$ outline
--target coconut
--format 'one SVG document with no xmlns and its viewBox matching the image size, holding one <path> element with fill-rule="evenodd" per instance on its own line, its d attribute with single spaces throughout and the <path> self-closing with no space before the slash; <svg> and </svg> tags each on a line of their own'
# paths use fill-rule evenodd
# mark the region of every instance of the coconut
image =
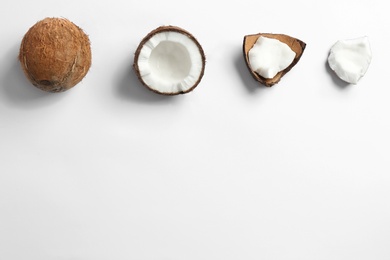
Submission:
<svg viewBox="0 0 390 260">
<path fill-rule="evenodd" d="M 357 84 L 359 80 L 363 77 L 368 69 L 371 62 L 372 56 L 371 50 L 368 37 L 366 36 L 353 39 L 340 40 L 333 45 L 330 51 L 328 58 L 328 63 L 331 69 L 335 72 L 338 77 L 348 83 Z"/>
<path fill-rule="evenodd" d="M 69 20 L 62 18 L 46 18 L 38 22 L 27 31 L 21 43 L 19 57 L 22 68 L 29 81 L 35 86 L 45 91 L 52 92 L 62 92 L 71 88 L 81 81 L 87 73 L 91 65 L 91 55 L 90 42 L 88 36 L 77 26 Z"/>
<path fill-rule="evenodd" d="M 270 87 L 279 82 L 282 77 L 295 66 L 300 59 L 306 46 L 305 42 L 287 35 L 281 34 L 259 33 L 252 35 L 248 35 L 244 37 L 243 48 L 244 56 L 247 66 L 255 80 L 266 86 Z M 265 45 L 267 49 L 266 51 L 262 50 L 251 55 L 251 50 L 261 44 Z M 276 57 L 269 57 L 268 49 L 276 54 Z M 263 67 L 260 69 L 254 66 L 255 63 L 262 64 Z M 271 69 L 273 71 L 275 66 L 281 69 L 270 73 Z M 268 64 L 264 64 L 264 60 L 270 63 L 268 68 L 264 67 Z M 257 62 L 251 61 L 252 56 L 258 60 Z M 256 55 L 261 53 L 266 54 L 264 57 Z M 272 60 L 273 58 L 278 59 L 277 64 Z M 261 70 L 265 70 L 265 73 L 260 73 Z M 262 39 L 266 43 L 260 43 Z M 266 75 L 272 75 L 269 77 Z"/>
<path fill-rule="evenodd" d="M 140 43 L 135 53 L 133 68 L 141 83 L 149 89 L 159 94 L 168 95 L 174 95 L 187 93 L 193 90 L 200 82 L 203 76 L 205 68 L 205 55 L 201 46 L 194 36 L 185 30 L 175 26 L 162 26 L 150 32 Z"/>
</svg>

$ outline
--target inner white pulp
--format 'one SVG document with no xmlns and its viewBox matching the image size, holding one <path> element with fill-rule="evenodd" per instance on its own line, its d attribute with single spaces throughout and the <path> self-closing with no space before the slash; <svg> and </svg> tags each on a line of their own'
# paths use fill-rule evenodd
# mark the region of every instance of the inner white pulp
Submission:
<svg viewBox="0 0 390 260">
<path fill-rule="evenodd" d="M 371 50 L 369 44 L 368 37 L 361 37 L 361 38 L 346 40 L 339 41 L 332 47 L 329 55 L 328 60 L 329 65 L 341 79 L 349 83 L 356 84 L 360 79 L 366 72 L 368 68 L 372 58 Z"/>
<path fill-rule="evenodd" d="M 248 56 L 250 65 L 252 70 L 256 72 L 263 77 L 269 79 L 275 77 L 277 73 L 287 68 L 293 61 L 296 55 L 294 51 L 286 44 L 278 40 L 266 37 L 260 36 L 254 45 L 250 50 Z"/>
<path fill-rule="evenodd" d="M 198 47 L 188 36 L 177 32 L 165 31 L 156 34 L 147 41 L 141 49 L 138 61 L 138 67 L 143 81 L 151 88 L 161 93 L 178 93 L 187 91 L 195 85 L 199 78 L 202 70 L 202 57 Z"/>
</svg>

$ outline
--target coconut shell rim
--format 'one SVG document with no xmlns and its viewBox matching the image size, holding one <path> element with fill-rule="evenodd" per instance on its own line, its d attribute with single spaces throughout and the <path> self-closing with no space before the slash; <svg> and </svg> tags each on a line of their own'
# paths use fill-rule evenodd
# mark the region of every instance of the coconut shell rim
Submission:
<svg viewBox="0 0 390 260">
<path fill-rule="evenodd" d="M 142 84 L 148 89 L 158 94 L 169 96 L 173 96 L 187 93 L 192 91 L 198 86 L 204 75 L 205 70 L 206 58 L 204 51 L 202 47 L 196 38 L 190 33 L 188 31 L 177 26 L 168 25 L 166 26 L 161 26 L 151 31 L 142 39 L 137 48 L 134 57 L 133 68 L 137 77 Z M 140 53 L 144 45 L 148 40 L 154 36 L 159 33 L 165 32 L 169 32 L 169 31 L 173 32 L 177 32 L 181 34 L 185 35 L 193 41 L 196 45 L 201 55 L 202 65 L 202 69 L 198 79 L 192 87 L 185 91 L 175 92 L 161 92 L 151 87 L 145 83 L 141 75 L 140 76 L 140 71 L 138 65 L 138 61 Z"/>
</svg>

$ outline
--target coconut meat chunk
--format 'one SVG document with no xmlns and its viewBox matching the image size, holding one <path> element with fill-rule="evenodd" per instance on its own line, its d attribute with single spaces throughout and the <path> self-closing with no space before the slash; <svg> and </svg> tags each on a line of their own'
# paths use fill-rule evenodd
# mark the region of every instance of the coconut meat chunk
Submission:
<svg viewBox="0 0 390 260">
<path fill-rule="evenodd" d="M 188 92 L 197 83 L 202 75 L 203 65 L 202 54 L 195 42 L 186 35 L 175 31 L 162 31 L 157 33 L 145 42 L 140 51 L 139 57 L 137 62 L 139 73 L 145 84 L 150 88 L 160 93 L 166 93 L 171 94 Z"/>
<path fill-rule="evenodd" d="M 296 55 L 296 53 L 286 44 L 276 39 L 260 36 L 254 45 L 250 50 L 248 55 L 251 68 L 261 76 L 268 79 L 274 78 L 276 74 L 285 69 L 292 63 Z"/>
<path fill-rule="evenodd" d="M 368 39 L 368 37 L 360 37 L 360 38 L 345 40 L 341 40 L 334 44 L 330 52 L 328 59 L 328 63 L 330 67 L 337 75 L 341 79 L 349 83 L 356 84 L 365 74 L 370 64 L 372 57 L 370 46 Z"/>
</svg>

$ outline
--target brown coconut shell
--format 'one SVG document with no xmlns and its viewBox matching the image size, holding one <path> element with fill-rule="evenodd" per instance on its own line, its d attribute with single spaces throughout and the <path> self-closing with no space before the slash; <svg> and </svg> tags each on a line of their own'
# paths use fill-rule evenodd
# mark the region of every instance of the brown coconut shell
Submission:
<svg viewBox="0 0 390 260">
<path fill-rule="evenodd" d="M 62 92 L 71 88 L 81 81 L 87 73 L 91 65 L 91 51 L 89 38 L 81 29 L 69 20 L 62 18 L 46 18 L 38 22 L 27 31 L 21 43 L 19 57 L 22 68 L 30 82 L 35 86 L 45 91 L 52 92 Z"/>
<path fill-rule="evenodd" d="M 288 72 L 297 64 L 301 57 L 305 49 L 306 45 L 303 41 L 300 40 L 287 35 L 281 34 L 260 33 L 252 35 L 248 35 L 244 37 L 243 48 L 244 56 L 247 66 L 255 80 L 266 86 L 270 87 L 279 82 L 282 77 Z M 253 70 L 250 65 L 249 58 L 249 52 L 252 48 L 260 36 L 261 36 L 278 40 L 286 44 L 294 51 L 296 55 L 292 63 L 285 69 L 276 74 L 275 77 L 269 79 L 263 77 Z"/>
<path fill-rule="evenodd" d="M 170 25 L 168 26 L 161 26 L 155 29 L 142 39 L 135 53 L 134 59 L 133 68 L 138 78 L 143 85 L 150 90 L 156 93 L 170 96 L 174 95 L 183 94 L 190 92 L 197 87 L 201 80 L 204 74 L 206 59 L 204 52 L 202 47 L 197 40 L 192 34 L 185 30 L 179 27 Z M 156 90 L 147 85 L 142 78 L 139 70 L 138 63 L 139 56 L 142 48 L 147 41 L 155 35 L 162 32 L 167 32 L 169 31 L 177 32 L 186 36 L 192 40 L 197 46 L 200 52 L 202 60 L 202 70 L 200 75 L 198 79 L 194 85 L 189 89 L 185 91 L 172 93 L 163 93 Z"/>
</svg>

